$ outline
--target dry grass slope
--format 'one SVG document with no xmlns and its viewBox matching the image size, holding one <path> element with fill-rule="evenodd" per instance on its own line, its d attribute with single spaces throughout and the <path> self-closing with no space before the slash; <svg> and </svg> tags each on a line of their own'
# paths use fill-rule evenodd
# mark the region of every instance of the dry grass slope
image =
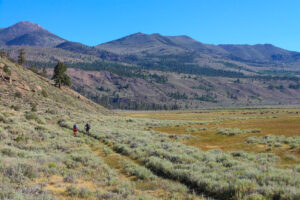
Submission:
<svg viewBox="0 0 300 200">
<path fill-rule="evenodd" d="M 171 181 L 156 176 L 148 169 L 129 158 L 115 153 L 111 147 L 102 143 L 97 139 L 82 134 L 78 137 L 74 137 L 72 131 L 64 126 L 64 123 L 78 123 L 81 129 L 86 121 L 90 121 L 94 132 L 98 130 L 92 126 L 98 124 L 103 131 L 102 124 L 111 123 L 108 129 L 118 125 L 120 121 L 125 121 L 123 117 L 119 117 L 68 88 L 59 89 L 53 86 L 53 82 L 43 78 L 20 66 L 5 59 L 0 58 L 0 139 L 0 199 L 94 199 L 200 199 L 200 197 L 192 194 L 186 186 L 178 182 Z"/>
<path fill-rule="evenodd" d="M 52 81 L 38 76 L 22 67 L 4 59 L 0 59 L 1 66 L 0 73 L 0 195 L 0 199 L 204 199 L 288 199 L 295 200 L 300 198 L 299 188 L 300 184 L 299 147 L 291 149 L 288 142 L 294 143 L 298 138 L 275 138 L 274 140 L 283 142 L 282 147 L 274 147 L 269 151 L 265 151 L 266 145 L 262 147 L 263 151 L 255 150 L 265 144 L 247 143 L 250 136 L 263 136 L 268 133 L 293 137 L 298 135 L 299 111 L 295 109 L 228 110 L 181 112 L 133 113 L 123 116 L 114 114 L 67 88 L 59 89 L 54 87 Z M 231 130 L 237 128 L 244 133 L 227 136 L 218 134 L 219 129 Z M 87 120 L 92 124 L 91 136 L 83 135 L 83 127 Z M 81 127 L 79 137 L 73 137 L 72 127 L 75 122 Z M 283 158 L 279 152 L 284 152 Z M 162 132 L 168 132 L 173 134 L 166 134 Z M 262 132 L 253 131 L 258 129 Z"/>
</svg>

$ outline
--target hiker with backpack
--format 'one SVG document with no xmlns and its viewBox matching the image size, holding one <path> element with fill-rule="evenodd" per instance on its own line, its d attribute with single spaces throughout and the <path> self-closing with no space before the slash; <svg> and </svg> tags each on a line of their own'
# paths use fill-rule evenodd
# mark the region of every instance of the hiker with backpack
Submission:
<svg viewBox="0 0 300 200">
<path fill-rule="evenodd" d="M 78 135 L 77 136 L 78 130 L 78 125 L 76 124 L 74 124 L 73 128 L 74 136 L 77 137 Z"/>
<path fill-rule="evenodd" d="M 89 122 L 87 122 L 85 126 L 86 134 L 89 135 L 90 135 L 90 131 L 89 133 L 91 127 L 90 126 Z"/>
</svg>

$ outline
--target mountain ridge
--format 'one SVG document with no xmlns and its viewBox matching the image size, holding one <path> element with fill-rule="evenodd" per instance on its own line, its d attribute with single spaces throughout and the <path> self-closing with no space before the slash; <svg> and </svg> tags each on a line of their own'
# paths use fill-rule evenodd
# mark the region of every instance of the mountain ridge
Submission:
<svg viewBox="0 0 300 200">
<path fill-rule="evenodd" d="M 139 32 L 114 40 L 93 46 L 89 46 L 78 42 L 72 42 L 59 37 L 48 31 L 38 24 L 26 21 L 22 21 L 6 28 L 0 29 L 0 45 L 5 45 L 9 46 L 13 45 L 24 46 L 42 46 L 56 48 L 62 48 L 66 50 L 97 56 L 101 58 L 114 57 L 113 60 L 123 60 L 112 54 L 125 55 L 146 55 L 175 55 L 194 52 L 211 56 L 229 59 L 236 61 L 255 63 L 272 63 L 280 61 L 285 62 L 300 62 L 300 52 L 286 50 L 271 44 L 257 44 L 253 45 L 243 44 L 223 44 L 215 45 L 202 43 L 186 35 L 172 36 L 164 36 L 158 33 L 148 34 Z M 102 54 L 111 54 L 108 57 Z M 102 52 L 98 53 L 100 49 Z"/>
</svg>

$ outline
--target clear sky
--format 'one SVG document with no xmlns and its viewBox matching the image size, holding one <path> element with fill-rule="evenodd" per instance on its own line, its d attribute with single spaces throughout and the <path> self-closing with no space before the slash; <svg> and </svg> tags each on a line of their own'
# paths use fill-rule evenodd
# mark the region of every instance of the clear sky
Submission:
<svg viewBox="0 0 300 200">
<path fill-rule="evenodd" d="M 270 43 L 283 48 L 300 52 L 300 0 L 0 0 L 0 27 L 7 27 L 20 21 L 31 21 L 39 24 L 53 33 L 58 35 L 68 40 L 80 42 L 89 45 L 94 45 L 123 37 L 130 34 L 138 32 L 149 33 L 160 33 L 163 35 L 187 35 L 201 42 L 213 44 L 247 44 Z"/>
</svg>

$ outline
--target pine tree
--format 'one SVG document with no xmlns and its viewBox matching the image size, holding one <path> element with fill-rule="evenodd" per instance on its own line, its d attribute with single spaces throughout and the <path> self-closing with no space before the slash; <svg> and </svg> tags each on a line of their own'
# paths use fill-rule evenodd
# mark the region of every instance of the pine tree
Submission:
<svg viewBox="0 0 300 200">
<path fill-rule="evenodd" d="M 20 49 L 19 51 L 18 62 L 20 65 L 24 65 L 26 61 L 25 56 L 25 50 L 24 49 Z"/>
<path fill-rule="evenodd" d="M 67 68 L 64 64 L 65 63 L 59 62 L 58 63 L 55 67 L 54 70 L 54 74 L 52 78 L 55 82 L 55 85 L 59 87 L 60 89 L 61 85 L 71 86 L 71 82 L 69 76 L 66 74 Z"/>
</svg>

